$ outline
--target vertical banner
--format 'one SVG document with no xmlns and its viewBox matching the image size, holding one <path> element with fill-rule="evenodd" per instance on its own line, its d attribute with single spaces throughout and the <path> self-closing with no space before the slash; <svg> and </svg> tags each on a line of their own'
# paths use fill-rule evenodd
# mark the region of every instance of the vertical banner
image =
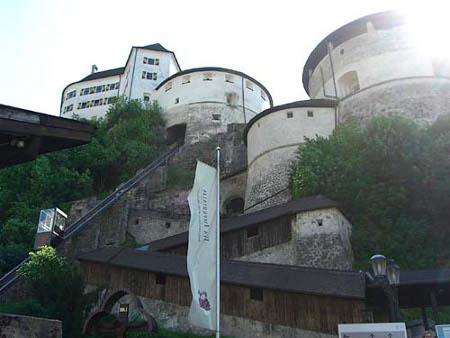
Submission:
<svg viewBox="0 0 450 338">
<path fill-rule="evenodd" d="M 216 267 L 217 235 L 217 170 L 197 160 L 197 166 L 193 188 L 188 197 L 191 215 L 189 230 L 189 238 L 187 258 L 187 265 L 193 299 L 191 305 L 189 315 L 189 322 L 193 325 L 212 330 L 216 330 L 217 306 L 216 297 L 217 287 Z"/>
</svg>

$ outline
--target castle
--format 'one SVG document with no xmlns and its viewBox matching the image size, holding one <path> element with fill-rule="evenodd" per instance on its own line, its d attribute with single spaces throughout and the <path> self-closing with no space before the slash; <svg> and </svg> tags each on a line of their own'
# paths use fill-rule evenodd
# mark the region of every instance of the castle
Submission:
<svg viewBox="0 0 450 338">
<path fill-rule="evenodd" d="M 215 145 L 219 144 L 224 151 L 221 201 L 224 218 L 222 233 L 224 333 L 245 336 L 282 336 L 327 337 L 336 334 L 337 324 L 373 321 L 381 304 L 367 301 L 364 277 L 352 270 L 353 257 L 350 243 L 351 225 L 334 202 L 319 195 L 292 202 L 288 187 L 289 166 L 300 143 L 307 137 L 330 135 L 338 123 L 353 117 L 362 123 L 379 114 L 400 114 L 425 124 L 433 121 L 441 114 L 450 114 L 450 68 L 444 63 L 421 53 L 410 33 L 403 17 L 396 12 L 383 12 L 355 20 L 329 34 L 311 53 L 303 69 L 303 86 L 311 99 L 275 106 L 268 90 L 255 79 L 238 71 L 213 66 L 181 71 L 174 53 L 157 44 L 133 48 L 124 67 L 92 74 L 64 88 L 61 103 L 61 116 L 102 117 L 117 95 L 149 102 L 155 100 L 162 106 L 168 142 L 182 141 L 184 145 L 168 161 L 168 166 L 162 166 L 145 181 L 125 195 L 108 211 L 95 219 L 64 246 L 64 253 L 78 259 L 88 282 L 97 285 L 107 284 L 115 291 L 110 295 L 106 291 L 103 306 L 91 315 L 85 329 L 90 330 L 101 314 L 111 310 L 118 299 L 128 293 L 119 303 L 128 306 L 134 302 L 134 311 L 151 314 L 162 326 L 191 331 L 186 314 L 191 299 L 185 265 L 189 216 L 186 199 L 190 187 L 170 188 L 167 167 L 174 166 L 193 170 L 196 158 L 213 163 Z M 85 200 L 74 204 L 71 215 L 74 220 L 94 201 Z M 136 249 L 125 248 L 121 244 L 130 238 L 142 245 Z"/>
</svg>

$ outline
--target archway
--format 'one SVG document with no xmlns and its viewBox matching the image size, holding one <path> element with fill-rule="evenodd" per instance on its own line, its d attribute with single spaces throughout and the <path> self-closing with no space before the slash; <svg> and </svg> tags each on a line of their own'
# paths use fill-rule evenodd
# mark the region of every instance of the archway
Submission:
<svg viewBox="0 0 450 338">
<path fill-rule="evenodd" d="M 166 143 L 170 145 L 176 142 L 177 142 L 181 145 L 184 144 L 185 137 L 186 131 L 186 124 L 178 124 L 170 127 L 166 129 L 167 136 Z"/>
<path fill-rule="evenodd" d="M 229 217 L 231 216 L 238 215 L 243 213 L 244 209 L 245 202 L 243 198 L 239 197 L 236 197 L 229 199 L 225 204 L 224 208 L 225 212 L 225 216 Z"/>
<path fill-rule="evenodd" d="M 130 330 L 136 330 L 150 332 L 158 332 L 158 327 L 154 318 L 145 310 L 141 301 L 134 293 L 127 289 L 114 289 L 116 290 L 111 290 L 106 293 L 99 307 L 89 315 L 84 324 L 83 329 L 83 334 L 90 334 L 104 318 L 110 315 L 113 307 L 120 299 L 126 295 L 130 296 L 136 308 L 136 311 L 144 317 L 145 323 L 132 324 L 127 321 L 119 321 L 111 326 L 111 329 L 115 330 L 119 337 L 126 337 L 126 333 Z"/>
</svg>

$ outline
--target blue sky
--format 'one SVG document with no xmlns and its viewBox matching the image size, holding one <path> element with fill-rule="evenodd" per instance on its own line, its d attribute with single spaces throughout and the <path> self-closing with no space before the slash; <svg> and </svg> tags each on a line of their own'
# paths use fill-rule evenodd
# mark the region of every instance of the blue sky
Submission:
<svg viewBox="0 0 450 338">
<path fill-rule="evenodd" d="M 100 70 L 124 66 L 131 46 L 152 44 L 158 42 L 168 49 L 174 51 L 183 69 L 206 66 L 216 66 L 230 68 L 244 72 L 261 82 L 270 90 L 276 105 L 307 98 L 301 83 L 302 68 L 313 48 L 330 32 L 346 23 L 362 16 L 376 12 L 413 6 L 412 1 L 388 0 L 367 1 L 361 0 L 323 1 L 223 1 L 170 1 L 164 0 L 130 1 L 78 1 L 11 0 L 0 2 L 0 103 L 11 105 L 49 114 L 59 114 L 61 92 L 66 85 L 82 78 L 90 73 L 91 65 L 96 64 Z M 426 5 L 432 3 L 434 11 L 439 12 L 438 2 L 429 1 Z M 410 7 L 420 14 L 421 7 Z"/>
</svg>

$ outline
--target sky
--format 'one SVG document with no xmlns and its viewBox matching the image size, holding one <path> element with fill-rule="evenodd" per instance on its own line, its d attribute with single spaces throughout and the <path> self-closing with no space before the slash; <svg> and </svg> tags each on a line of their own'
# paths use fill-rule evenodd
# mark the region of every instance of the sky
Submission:
<svg viewBox="0 0 450 338">
<path fill-rule="evenodd" d="M 34 0 L 2 0 L 0 6 L 0 103 L 58 116 L 62 90 L 67 84 L 77 81 L 89 74 L 93 64 L 97 65 L 99 71 L 124 66 L 131 47 L 159 43 L 175 53 L 182 69 L 210 66 L 224 67 L 244 72 L 262 83 L 272 94 L 275 105 L 307 99 L 301 80 L 303 67 L 309 55 L 319 42 L 334 30 L 347 23 L 366 15 L 382 11 L 398 9 L 409 10 L 420 19 L 448 11 L 440 1 L 419 2 L 398 0 L 283 1 L 215 0 L 204 1 L 188 0 L 107 1 L 97 0 L 58 1 Z M 443 17 L 442 26 L 448 19 Z"/>
</svg>

